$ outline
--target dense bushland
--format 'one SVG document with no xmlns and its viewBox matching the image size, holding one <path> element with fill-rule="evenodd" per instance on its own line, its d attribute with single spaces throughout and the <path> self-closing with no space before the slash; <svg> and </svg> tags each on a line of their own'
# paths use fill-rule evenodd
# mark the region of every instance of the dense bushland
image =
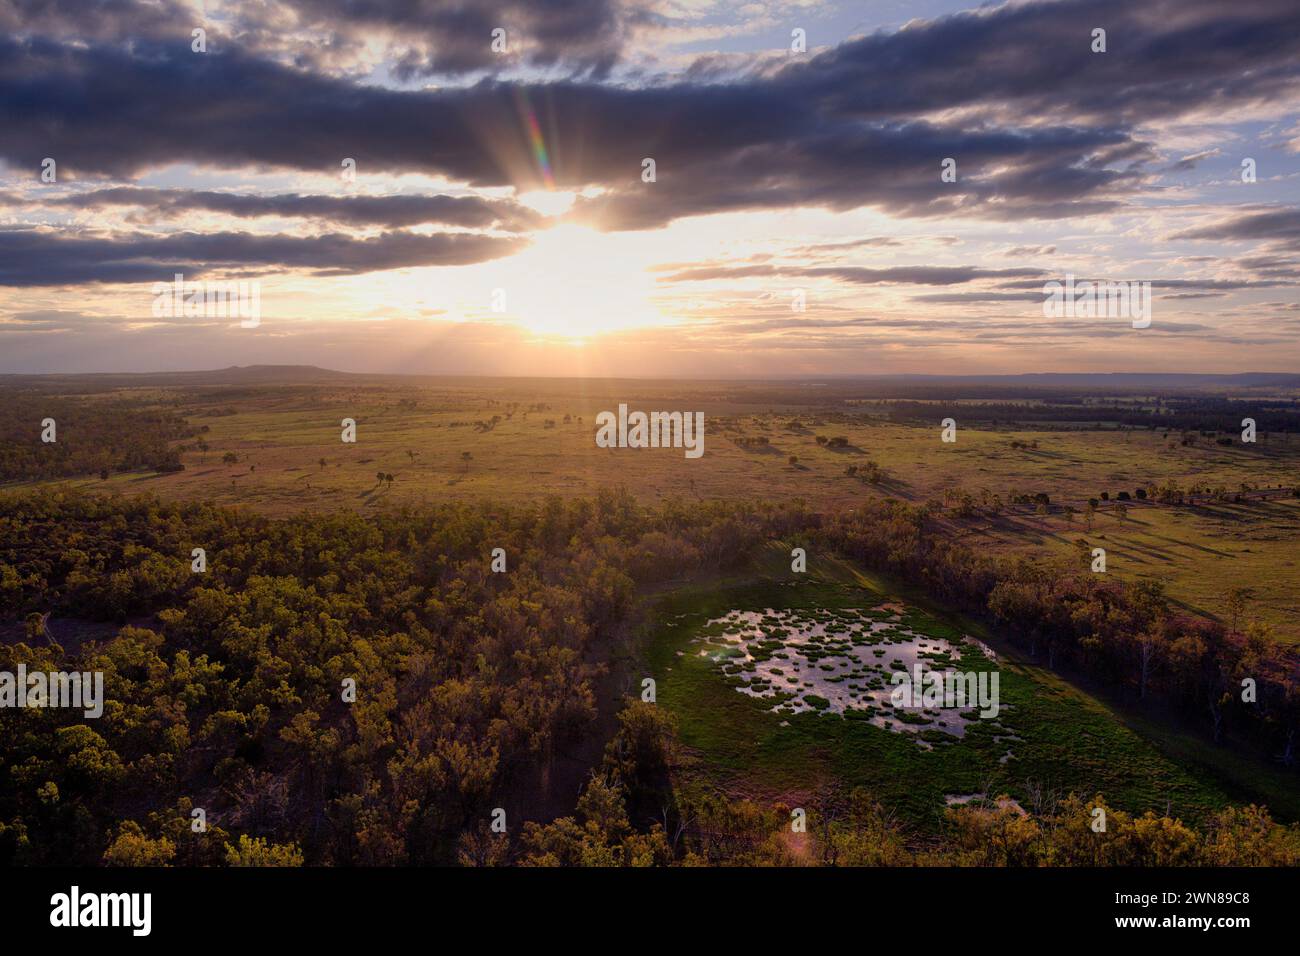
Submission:
<svg viewBox="0 0 1300 956">
<path fill-rule="evenodd" d="M 1172 604 L 1157 584 L 1124 582 L 1089 571 L 1084 563 L 1007 558 L 978 551 L 956 541 L 935 519 L 937 505 L 915 506 L 892 500 L 878 500 L 825 520 L 823 534 L 830 546 L 865 565 L 912 581 L 941 603 L 986 617 L 1004 635 L 1053 668 L 1064 666 L 1104 681 L 1107 686 L 1129 688 L 1137 698 L 1159 700 L 1182 710 L 1218 742 L 1231 732 L 1237 741 L 1249 741 L 1288 766 L 1294 766 L 1300 719 L 1300 653 L 1271 640 L 1265 627 L 1229 613 L 1222 624 L 1195 617 Z"/>
<path fill-rule="evenodd" d="M 451 505 L 362 517 L 349 512 L 274 520 L 237 510 L 47 491 L 0 496 L 0 647 L 0 669 L 103 671 L 105 714 L 89 721 L 78 711 L 0 709 L 0 863 L 258 864 L 808 862 L 866 863 L 1295 862 L 1295 834 L 1252 808 L 1231 811 L 1198 834 L 1169 819 L 1112 814 L 1113 848 L 1100 857 L 1073 838 L 1087 803 L 1066 801 L 1024 817 L 993 807 L 955 811 L 945 841 L 917 846 L 864 797 L 829 797 L 811 809 L 809 840 L 790 842 L 785 811 L 711 798 L 680 806 L 674 794 L 671 725 L 656 708 L 632 705 L 573 815 L 493 834 L 485 825 L 494 807 L 516 804 L 522 781 L 544 777 L 564 746 L 592 728 L 603 667 L 624 649 L 638 589 L 744 563 L 766 540 L 817 540 L 859 561 L 913 581 L 943 602 L 991 617 L 1030 652 L 1186 708 L 1212 732 L 1254 742 L 1289 761 L 1297 722 L 1295 657 L 1249 626 L 1216 626 L 1181 615 L 1156 589 L 1105 582 L 1072 568 L 993 560 L 950 541 L 928 508 L 883 501 L 826 519 L 793 507 L 669 503 L 648 511 L 624 493 L 516 507 Z M 505 549 L 508 572 L 490 571 L 494 548 Z M 1257 701 L 1242 702 L 1240 680 L 1256 681 Z M 194 548 L 206 551 L 207 571 L 190 569 Z M 196 807 L 207 813 L 206 833 L 190 828 Z M 356 681 L 356 702 L 343 700 L 347 681 Z"/>
<path fill-rule="evenodd" d="M 862 789 L 846 793 L 827 786 L 812 796 L 806 808 L 770 807 L 710 794 L 676 803 L 666 781 L 677 759 L 673 723 L 658 708 L 637 702 L 621 714 L 621 728 L 579 800 L 575 814 L 546 825 L 528 824 L 517 844 L 478 827 L 461 837 L 459 860 L 466 865 L 490 865 L 516 861 L 527 865 L 602 866 L 719 865 L 942 866 L 1294 866 L 1300 864 L 1300 825 L 1279 826 L 1262 807 L 1226 807 L 1196 829 L 1176 819 L 1148 812 L 1139 817 L 1108 807 L 1100 794 L 1089 798 L 1043 794 L 1026 809 L 1004 799 L 987 799 L 948 809 L 942 833 L 919 840 Z M 795 809 L 804 811 L 798 829 L 793 823 Z"/>
<path fill-rule="evenodd" d="M 48 492 L 0 498 L 0 617 L 27 619 L 27 633 L 18 644 L 0 645 L 0 669 L 104 671 L 106 706 L 98 720 L 64 709 L 0 710 L 0 862 L 77 863 L 133 859 L 166 841 L 176 862 L 221 862 L 228 853 L 253 860 L 300 853 L 308 863 L 450 862 L 458 834 L 499 802 L 523 770 L 547 765 L 557 746 L 589 724 L 594 715 L 593 685 L 632 606 L 634 588 L 700 568 L 727 566 L 749 553 L 771 523 L 740 507 L 667 507 L 648 515 L 624 494 L 602 494 L 596 500 L 501 509 L 450 506 L 367 519 L 348 513 L 277 520 L 211 507 Z M 106 618 L 120 625 L 74 647 L 58 644 L 69 618 Z M 190 807 L 203 808 L 211 825 L 205 840 L 189 832 Z M 508 573 L 489 571 L 493 548 L 505 549 Z M 193 548 L 206 550 L 207 572 L 191 571 Z M 342 700 L 347 679 L 356 681 L 356 703 Z M 51 612 L 56 620 L 51 637 L 41 616 Z"/>
<path fill-rule="evenodd" d="M 0 399 L 6 414 L 0 418 L 0 481 L 50 479 L 148 469 L 159 471 L 181 470 L 180 449 L 173 442 L 198 435 L 204 428 L 192 426 L 177 414 L 144 401 L 127 398 L 68 397 L 0 387 Z M 55 442 L 41 441 L 44 420 L 55 420 Z"/>
</svg>

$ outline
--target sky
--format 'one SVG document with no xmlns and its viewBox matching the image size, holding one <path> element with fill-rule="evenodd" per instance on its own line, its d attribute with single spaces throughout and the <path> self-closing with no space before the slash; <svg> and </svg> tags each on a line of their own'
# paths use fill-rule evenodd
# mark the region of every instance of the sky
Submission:
<svg viewBox="0 0 1300 956">
<path fill-rule="evenodd" d="M 311 364 L 350 371 L 431 374 L 741 377 L 1123 371 L 1184 372 L 1300 371 L 1300 4 L 1293 0 L 1063 0 L 1006 3 L 653 0 L 234 0 L 0 0 L 0 373 L 189 370 L 258 364 Z M 1149 322 L 1118 314 L 1049 314 L 1045 288 L 1074 281 L 1150 283 Z M 172 306 L 175 275 L 195 291 L 234 282 L 256 304 L 256 321 Z"/>
</svg>

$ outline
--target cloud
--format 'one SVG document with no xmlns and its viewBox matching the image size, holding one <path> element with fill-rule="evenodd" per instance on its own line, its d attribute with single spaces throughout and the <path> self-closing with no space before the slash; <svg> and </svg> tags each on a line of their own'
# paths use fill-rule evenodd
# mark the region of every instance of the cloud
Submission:
<svg viewBox="0 0 1300 956">
<path fill-rule="evenodd" d="M 266 57 L 316 69 L 354 69 L 378 46 L 401 78 L 491 70 L 526 64 L 603 76 L 618 61 L 634 29 L 654 26 L 655 20 L 643 5 L 629 0 L 405 0 L 285 0 L 273 5 L 251 0 L 228 0 L 212 18 L 199 18 L 190 6 L 169 0 L 96 0 L 0 0 L 0 32 L 16 35 L 35 35 L 69 39 L 128 42 L 142 38 L 182 39 L 188 49 L 191 29 L 202 24 L 209 33 L 210 49 L 236 45 Z M 508 48 L 504 54 L 492 49 L 493 29 L 505 29 Z"/>
<path fill-rule="evenodd" d="M 67 236 L 36 230 L 0 232 L 0 286 L 26 287 L 80 284 L 168 281 L 176 271 L 190 279 L 216 269 L 237 269 L 243 274 L 256 274 L 284 269 L 307 270 L 321 276 L 348 275 L 405 267 L 463 265 L 498 258 L 519 250 L 525 244 L 522 240 L 467 234 L 422 235 L 398 232 L 362 239 L 339 234 L 304 237 L 239 233 L 182 233 L 161 237 L 141 235 Z"/>
<path fill-rule="evenodd" d="M 1271 242 L 1279 248 L 1300 251 L 1300 208 L 1287 207 L 1265 209 L 1233 214 L 1208 224 L 1172 234 L 1171 239 L 1202 239 L 1243 241 L 1250 240 Z"/>
<path fill-rule="evenodd" d="M 948 285 L 991 279 L 1004 279 L 1046 275 L 1044 270 L 1028 268 L 1010 269 L 987 269 L 971 266 L 904 266 L 881 268 L 842 266 L 822 266 L 808 267 L 765 265 L 738 266 L 705 265 L 681 270 L 661 277 L 660 281 L 673 282 L 704 281 L 763 277 L 832 279 L 858 285 L 897 284 Z"/>
<path fill-rule="evenodd" d="M 1158 229 L 1168 207 L 1152 201 L 1165 172 L 1191 168 L 1227 146 L 1207 147 L 1207 131 L 1271 116 L 1273 139 L 1295 122 L 1284 114 L 1300 95 L 1300 12 L 1293 0 L 1063 0 L 1007 3 L 882 31 L 798 58 L 743 51 L 705 57 L 675 76 L 655 72 L 655 56 L 682 63 L 682 48 L 655 52 L 633 69 L 625 60 L 639 41 L 695 9 L 645 0 L 397 0 L 232 1 L 214 15 L 206 55 L 189 50 L 195 9 L 171 0 L 0 0 L 0 156 L 25 183 L 0 199 L 62 222 L 70 211 L 124 210 L 137 233 L 16 228 L 0 233 L 0 285 L 25 286 L 165 280 L 175 271 L 358 273 L 410 266 L 468 264 L 511 254 L 551 221 L 500 195 L 546 187 L 583 192 L 567 216 L 613 231 L 659 228 L 690 216 L 786 211 L 801 245 L 782 253 L 674 265 L 659 272 L 666 298 L 686 299 L 697 281 L 825 280 L 864 298 L 854 287 L 919 285 L 907 303 L 991 304 L 983 312 L 1013 313 L 1041 298 L 1042 270 L 937 264 L 903 228 L 895 238 L 885 217 L 937 219 L 993 265 L 1017 265 L 1056 253 L 1054 234 L 970 225 L 1068 219 L 1070 250 L 1097 241 L 1075 272 L 1103 273 L 1109 261 L 1183 276 L 1150 280 L 1163 298 L 1190 303 L 1234 291 L 1295 285 L 1300 228 L 1294 208 L 1244 207 L 1174 238 L 1261 243 L 1258 255 L 1145 259 L 1143 225 L 1115 218 L 1079 224 L 1084 217 L 1141 212 Z M 168 228 L 192 229 L 188 213 L 302 219 L 323 235 L 259 235 L 228 226 L 161 237 L 140 224 L 166 218 Z M 359 194 L 288 184 L 294 172 L 335 177 L 345 156 L 358 161 Z M 853 320 L 808 327 L 815 348 L 875 344 Z M 367 195 L 397 174 L 423 174 L 449 195 Z M 947 329 L 955 345 L 968 333 L 1033 343 L 1036 331 L 997 327 L 981 316 L 978 325 Z M 819 241 L 812 209 L 839 212 L 874 211 L 828 230 L 841 239 Z M 164 169 L 162 182 L 221 183 L 217 190 L 115 186 Z M 248 170 L 276 173 L 274 193 L 251 194 L 239 177 Z M 855 266 L 838 262 L 889 257 L 901 246 L 924 265 Z M 507 28 L 514 53 L 499 58 L 488 47 L 493 27 Z M 42 186 L 35 174 L 46 155 L 59 162 L 59 185 Z M 44 312 L 26 326 L 50 330 L 71 319 Z M 1197 261 L 1222 266 L 1224 278 L 1195 279 Z M 1108 30 L 1108 52 L 1091 53 L 1091 30 Z M 657 182 L 640 181 L 645 157 L 656 160 Z M 956 160 L 956 182 L 940 179 L 940 161 Z M 427 223 L 448 230 L 433 237 L 404 231 Z M 755 296 L 731 292 L 729 306 L 753 307 Z M 715 332 L 728 348 L 735 331 L 722 322 Z M 739 234 L 737 242 L 788 236 Z"/>
<path fill-rule="evenodd" d="M 1185 156 L 1168 167 L 1169 171 L 1180 172 L 1192 170 L 1204 160 L 1220 155 L 1220 150 L 1216 147 Z"/>
<path fill-rule="evenodd" d="M 1064 0 L 1048 3 L 1011 3 L 909 24 L 894 33 L 878 33 L 844 44 L 781 72 L 776 79 L 786 88 L 837 113 L 862 119 L 970 108 L 1001 115 L 1059 115 L 1106 124 L 1143 123 L 1195 113 L 1219 116 L 1232 105 L 1277 102 L 1295 93 L 1300 83 L 1300 7 L 1290 0 L 1245 0 L 1227 6 L 1219 0 Z M 1099 25 L 1107 30 L 1107 53 L 1092 53 L 1090 33 Z"/>
<path fill-rule="evenodd" d="M 0 42 L 0 107 L 8 117 L 0 155 L 32 170 L 48 155 L 73 174 L 127 177 L 172 162 L 332 171 L 344 157 L 356 158 L 359 171 L 422 172 L 477 186 L 536 187 L 545 181 L 530 138 L 534 121 L 559 186 L 606 190 L 580 201 L 572 214 L 608 229 L 649 229 L 688 215 L 809 206 L 839 211 L 867 206 L 904 216 L 976 216 L 998 220 L 1071 217 L 1114 211 L 1145 182 L 1157 152 L 1133 130 L 1161 119 L 1282 98 L 1300 91 L 1300 9 L 1290 0 L 1245 0 L 1226 8 L 1216 0 L 1099 0 L 1012 4 L 921 22 L 851 41 L 782 68 L 717 81 L 656 79 L 639 87 L 577 79 L 548 83 L 483 83 L 421 91 L 388 89 L 259 55 L 258 46 L 229 43 L 197 55 L 186 44 L 147 30 L 119 43 L 96 41 L 137 7 L 121 0 L 95 11 L 88 37 L 75 45 L 35 33 L 50 19 L 24 3 L 19 18 L 27 28 Z M 599 72 L 615 57 L 629 24 L 653 19 L 638 7 L 597 0 L 382 3 L 296 0 L 283 30 L 392 30 L 409 40 L 412 52 L 394 65 L 395 73 L 477 67 L 486 61 L 491 28 L 515 18 L 534 39 L 537 62 L 559 61 L 569 48 Z M 1089 33 L 1100 22 L 1110 31 L 1108 52 L 1092 54 Z M 659 183 L 639 182 L 644 157 L 657 160 Z M 957 160 L 957 182 L 939 182 L 940 159 Z M 267 16 L 244 4 L 233 18 Z"/>
<path fill-rule="evenodd" d="M 149 210 L 155 216 L 178 216 L 191 211 L 209 211 L 240 218 L 274 217 L 305 218 L 354 227 L 377 225 L 394 228 L 433 223 L 473 229 L 499 228 L 509 231 L 524 231 L 542 226 L 546 218 L 526 207 L 510 200 L 487 199 L 475 196 L 419 195 L 334 196 L 289 194 L 263 195 L 192 190 L 118 187 L 94 190 L 47 201 L 50 206 L 67 206 L 79 209 L 100 209 L 108 207 L 131 207 Z"/>
<path fill-rule="evenodd" d="M 286 0 L 300 27 L 335 34 L 383 34 L 393 45 L 397 75 L 404 78 L 498 68 L 504 57 L 491 49 L 493 29 L 505 29 L 508 51 L 519 51 L 518 58 L 536 67 L 559 65 L 604 76 L 619 59 L 633 25 L 651 22 L 643 6 L 617 0 L 474 0 L 407 0 L 400 2 L 365 0 Z"/>
</svg>

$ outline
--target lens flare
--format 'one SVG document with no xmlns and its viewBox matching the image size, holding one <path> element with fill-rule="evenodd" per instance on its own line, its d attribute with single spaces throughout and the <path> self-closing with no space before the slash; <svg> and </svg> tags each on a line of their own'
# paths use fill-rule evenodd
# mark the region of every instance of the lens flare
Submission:
<svg viewBox="0 0 1300 956">
<path fill-rule="evenodd" d="M 554 189 L 555 183 L 550 158 L 537 116 L 528 99 L 526 92 L 519 90 L 518 107 L 526 125 L 529 144 L 538 170 L 547 189 Z"/>
</svg>

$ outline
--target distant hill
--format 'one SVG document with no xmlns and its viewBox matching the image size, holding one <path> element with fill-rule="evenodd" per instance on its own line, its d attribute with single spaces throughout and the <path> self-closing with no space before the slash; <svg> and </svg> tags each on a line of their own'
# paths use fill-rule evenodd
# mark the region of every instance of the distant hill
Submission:
<svg viewBox="0 0 1300 956">
<path fill-rule="evenodd" d="M 1002 375 L 956 376 L 940 375 L 903 375 L 862 377 L 871 381 L 891 380 L 924 383 L 929 382 L 952 384 L 1031 385 L 1073 388 L 1159 388 L 1242 387 L 1247 388 L 1276 387 L 1293 388 L 1300 387 L 1300 374 L 1261 372 L 1228 374 L 1202 373 L 1033 373 Z M 839 382 L 853 380 L 849 378 L 835 378 Z"/>
<path fill-rule="evenodd" d="M 1032 373 L 1001 375 L 929 375 L 907 374 L 854 376 L 778 377 L 763 379 L 582 379 L 613 389 L 633 383 L 646 386 L 725 382 L 735 387 L 825 388 L 838 394 L 857 390 L 876 395 L 897 390 L 911 394 L 923 389 L 968 390 L 975 394 L 1029 390 L 1126 392 L 1188 390 L 1300 389 L 1300 373 L 1252 372 L 1231 374 L 1195 373 Z M 377 382 L 400 384 L 458 383 L 527 384 L 547 388 L 560 387 L 577 379 L 523 377 L 519 378 L 345 372 L 308 365 L 251 365 L 212 370 L 138 373 L 0 374 L 0 385 L 56 390 L 61 389 L 95 391 L 124 387 L 211 386 L 259 386 Z"/>
<path fill-rule="evenodd" d="M 33 384 L 75 387 L 108 387 L 192 386 L 306 384 L 345 382 L 378 377 L 330 370 L 308 365 L 254 365 L 250 366 L 232 366 L 224 369 L 174 372 L 42 374 L 36 375 L 0 374 L 0 384 L 15 385 Z"/>
</svg>

